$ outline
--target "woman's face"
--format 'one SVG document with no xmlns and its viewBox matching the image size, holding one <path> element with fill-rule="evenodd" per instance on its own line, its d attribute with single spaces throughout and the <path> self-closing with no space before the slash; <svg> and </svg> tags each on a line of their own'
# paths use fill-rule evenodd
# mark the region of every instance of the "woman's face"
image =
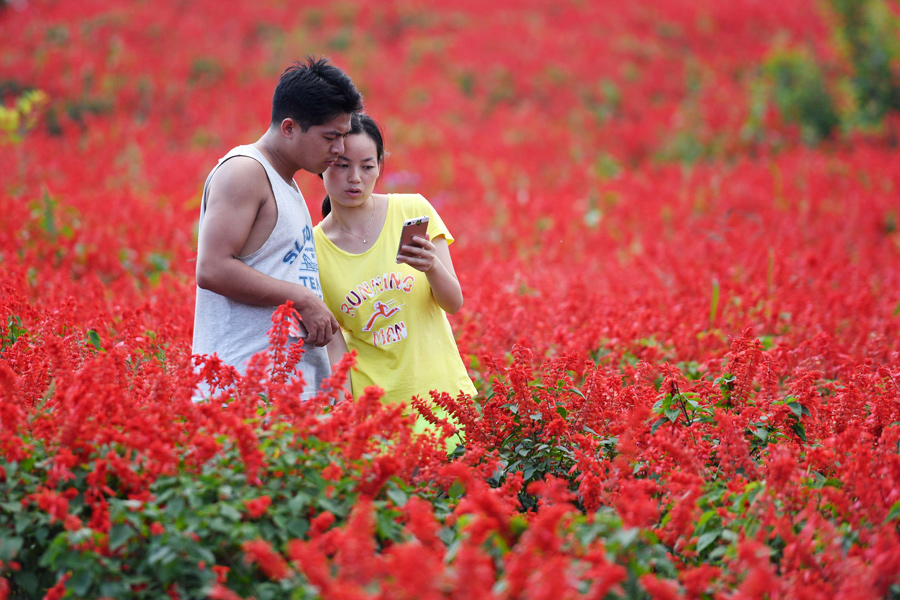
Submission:
<svg viewBox="0 0 900 600">
<path fill-rule="evenodd" d="M 350 208 L 363 205 L 371 195 L 380 172 L 375 142 L 365 134 L 354 134 L 348 136 L 344 142 L 344 151 L 324 173 L 323 178 L 326 191 L 331 198 L 332 206 L 338 205 Z"/>
</svg>

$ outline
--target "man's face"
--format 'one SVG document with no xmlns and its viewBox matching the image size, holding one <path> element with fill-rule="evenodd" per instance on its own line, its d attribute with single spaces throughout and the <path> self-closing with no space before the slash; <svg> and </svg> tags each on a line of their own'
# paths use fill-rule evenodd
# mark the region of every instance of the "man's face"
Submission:
<svg viewBox="0 0 900 600">
<path fill-rule="evenodd" d="M 344 152 L 344 139 L 350 130 L 351 114 L 342 114 L 326 124 L 310 126 L 305 133 L 295 124 L 292 141 L 296 160 L 299 168 L 315 174 L 321 174 Z"/>
</svg>

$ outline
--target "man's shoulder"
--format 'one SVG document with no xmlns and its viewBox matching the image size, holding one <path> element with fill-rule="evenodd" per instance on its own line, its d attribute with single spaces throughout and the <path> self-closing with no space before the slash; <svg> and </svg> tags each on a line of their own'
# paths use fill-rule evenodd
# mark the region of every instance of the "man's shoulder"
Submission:
<svg viewBox="0 0 900 600">
<path fill-rule="evenodd" d="M 268 179 L 266 174 L 265 167 L 255 158 L 246 154 L 235 154 L 231 155 L 226 155 L 213 174 L 213 179 L 218 178 L 222 179 L 231 178 L 246 178 L 264 180 Z"/>
<path fill-rule="evenodd" d="M 209 196 L 234 196 L 246 198 L 249 194 L 253 196 L 270 196 L 271 188 L 265 168 L 260 162 L 251 156 L 238 154 L 226 157 L 211 176 L 209 182 Z"/>
</svg>

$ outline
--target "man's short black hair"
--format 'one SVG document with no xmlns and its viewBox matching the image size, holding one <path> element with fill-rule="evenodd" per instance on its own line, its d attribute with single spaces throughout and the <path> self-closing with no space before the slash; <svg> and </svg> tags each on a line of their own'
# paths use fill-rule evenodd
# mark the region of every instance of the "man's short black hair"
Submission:
<svg viewBox="0 0 900 600">
<path fill-rule="evenodd" d="M 342 114 L 349 114 L 359 112 L 363 109 L 362 97 L 350 78 L 340 69 L 330 64 L 326 58 L 317 58 L 308 55 L 305 62 L 296 62 L 287 68 L 281 75 L 273 96 L 272 109 L 272 124 L 279 124 L 286 118 L 290 118 L 297 122 L 304 132 L 310 127 L 327 123 Z"/>
</svg>

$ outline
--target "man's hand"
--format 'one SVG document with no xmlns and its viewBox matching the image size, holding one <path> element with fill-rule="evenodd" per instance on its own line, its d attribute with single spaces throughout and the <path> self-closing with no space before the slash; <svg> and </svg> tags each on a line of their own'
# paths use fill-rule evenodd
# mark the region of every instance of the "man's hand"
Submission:
<svg viewBox="0 0 900 600">
<path fill-rule="evenodd" d="M 301 317 L 301 320 L 307 331 L 306 342 L 318 346 L 326 346 L 340 329 L 336 320 L 324 303 L 316 296 L 310 292 L 311 299 L 297 305 L 297 309 Z"/>
</svg>

